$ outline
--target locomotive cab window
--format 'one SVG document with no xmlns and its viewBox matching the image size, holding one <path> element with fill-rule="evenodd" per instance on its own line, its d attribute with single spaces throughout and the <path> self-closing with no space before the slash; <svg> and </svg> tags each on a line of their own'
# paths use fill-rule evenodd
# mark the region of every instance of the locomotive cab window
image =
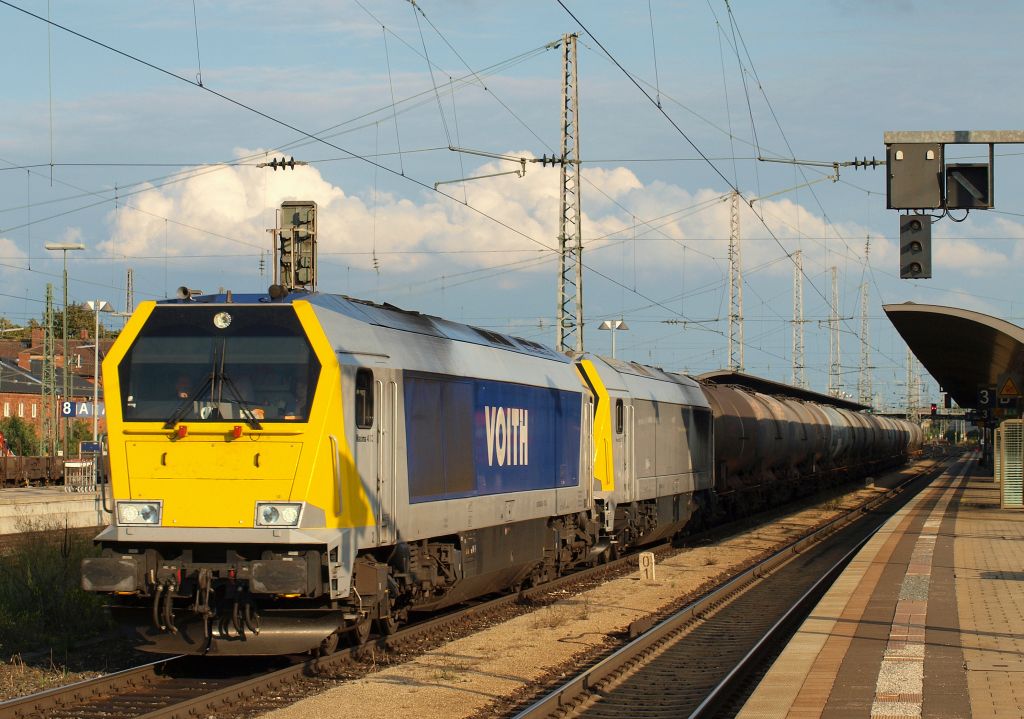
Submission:
<svg viewBox="0 0 1024 719">
<path fill-rule="evenodd" d="M 355 401 L 356 427 L 360 429 L 369 429 L 373 427 L 374 419 L 374 382 L 372 369 L 361 368 L 357 370 L 355 385 Z"/>
<path fill-rule="evenodd" d="M 616 434 L 622 434 L 624 426 L 624 414 L 623 399 L 617 399 L 615 406 L 615 430 Z"/>
<path fill-rule="evenodd" d="M 126 422 L 157 421 L 170 425 L 180 422 L 305 422 L 308 418 L 321 368 L 296 314 L 291 306 L 194 306 L 170 305 L 156 306 L 117 369 L 123 417 Z"/>
</svg>

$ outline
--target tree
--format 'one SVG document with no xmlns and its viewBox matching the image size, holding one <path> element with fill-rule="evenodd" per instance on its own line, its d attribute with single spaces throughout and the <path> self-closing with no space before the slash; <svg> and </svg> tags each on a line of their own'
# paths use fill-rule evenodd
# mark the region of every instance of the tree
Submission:
<svg viewBox="0 0 1024 719">
<path fill-rule="evenodd" d="M 95 320 L 94 313 L 83 304 L 68 304 L 68 339 L 74 339 L 80 337 L 84 329 L 88 337 L 92 337 L 95 327 Z M 54 338 L 62 338 L 63 326 L 63 313 L 59 311 L 54 311 Z"/>
<path fill-rule="evenodd" d="M 29 423 L 16 416 L 0 419 L 0 429 L 11 451 L 20 456 L 33 456 L 39 454 L 39 442 L 34 427 Z"/>
<path fill-rule="evenodd" d="M 85 441 L 91 441 L 92 437 L 92 426 L 90 421 L 81 420 L 77 420 L 71 423 L 68 439 L 68 450 L 70 454 L 77 455 L 80 442 Z"/>
<path fill-rule="evenodd" d="M 77 339 L 81 337 L 83 329 L 90 339 L 95 332 L 95 316 L 93 312 L 84 304 L 69 304 L 68 311 L 68 339 Z M 38 319 L 30 319 L 25 326 L 20 327 L 4 317 L 0 317 L 0 338 L 9 339 L 26 340 L 30 339 L 32 330 L 36 328 L 45 329 L 45 314 Z M 54 314 L 54 340 L 61 340 L 63 336 L 63 312 L 55 307 Z M 105 326 L 101 321 L 100 326 L 100 337 L 107 339 L 115 338 L 120 331 Z"/>
</svg>

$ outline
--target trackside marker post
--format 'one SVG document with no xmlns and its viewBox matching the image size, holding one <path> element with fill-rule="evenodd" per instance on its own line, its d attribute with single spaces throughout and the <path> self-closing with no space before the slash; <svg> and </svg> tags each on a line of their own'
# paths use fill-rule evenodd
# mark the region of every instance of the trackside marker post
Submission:
<svg viewBox="0 0 1024 719">
<path fill-rule="evenodd" d="M 639 554 L 639 567 L 643 579 L 647 581 L 656 581 L 655 560 L 654 552 L 643 552 Z"/>
</svg>

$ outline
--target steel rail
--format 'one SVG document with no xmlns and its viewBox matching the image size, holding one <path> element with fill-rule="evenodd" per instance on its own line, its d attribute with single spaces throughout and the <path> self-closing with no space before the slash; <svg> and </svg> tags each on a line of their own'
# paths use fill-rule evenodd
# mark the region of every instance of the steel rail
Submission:
<svg viewBox="0 0 1024 719">
<path fill-rule="evenodd" d="M 532 600 L 571 585 L 596 579 L 635 564 L 636 556 L 627 555 L 603 564 L 581 570 L 515 593 L 511 593 L 410 626 L 359 647 L 346 648 L 328 656 L 313 658 L 255 677 L 250 674 L 238 682 L 160 709 L 134 715 L 140 719 L 187 719 L 203 712 L 216 712 L 219 708 L 269 692 L 289 683 L 327 670 L 350 665 L 372 650 L 395 651 L 466 621 L 517 603 Z M 187 657 L 173 656 L 129 669 L 0 703 L 0 719 L 30 719 L 46 716 L 48 709 L 67 709 L 76 705 L 98 702 L 102 696 L 115 695 L 126 688 L 135 689 L 162 678 L 156 670 Z M 934 468 L 929 467 L 909 478 L 897 487 L 849 511 L 848 515 L 864 511 Z M 656 618 L 645 618 L 630 624 L 630 636 L 636 636 L 658 623 Z M 739 576 L 748 576 L 758 572 L 766 574 L 775 566 L 770 557 L 756 564 Z M 807 539 L 789 543 L 782 551 L 795 553 L 812 540 Z M 666 542 L 646 548 L 662 555 L 673 550 L 671 542 Z M 818 528 L 812 538 L 840 521 L 842 517 Z M 738 580 L 733 578 L 725 587 L 739 589 Z M 593 668 L 600 667 L 623 650 L 619 650 Z"/>
<path fill-rule="evenodd" d="M 560 716 L 564 715 L 583 698 L 608 681 L 622 674 L 624 668 L 670 641 L 695 619 L 725 603 L 806 549 L 858 520 L 861 516 L 905 491 L 910 485 L 931 474 L 940 474 L 950 462 L 941 461 L 915 473 L 896 486 L 853 508 L 804 537 L 791 542 L 770 556 L 752 565 L 696 600 L 662 620 L 646 618 L 633 622 L 629 629 L 630 642 L 595 664 L 585 669 L 527 707 L 513 715 L 513 719 L 536 719 L 560 712 Z"/>
<path fill-rule="evenodd" d="M 255 678 L 247 678 L 235 684 L 138 716 L 147 719 L 167 719 L 196 716 L 196 711 L 214 711 L 219 707 L 259 695 L 294 680 L 351 663 L 373 648 L 389 651 L 395 651 L 486 612 L 494 611 L 509 605 L 538 597 L 573 583 L 593 579 L 617 570 L 634 561 L 634 557 L 626 556 L 599 566 L 589 568 L 519 592 L 506 595 L 404 628 L 398 632 L 360 647 L 347 648 L 327 656 L 314 658 Z M 127 689 L 137 689 L 161 679 L 156 670 L 187 657 L 183 655 L 164 658 L 136 667 L 21 697 L 0 703 L 0 719 L 32 719 L 46 716 L 49 710 L 66 710 L 70 707 L 94 702 Z"/>
<path fill-rule="evenodd" d="M 756 662 L 758 658 L 768 653 L 773 643 L 793 620 L 801 615 L 808 604 L 815 604 L 817 600 L 838 577 L 847 565 L 866 544 L 885 526 L 886 522 L 882 522 L 859 541 L 838 561 L 821 576 L 758 641 L 751 649 L 708 694 L 687 719 L 699 719 L 712 716 L 722 703 L 727 700 L 726 696 L 732 688 Z M 969 471 L 972 464 L 972 460 L 965 460 L 957 473 L 957 478 L 961 477 Z M 936 476 L 946 474 L 950 469 L 945 469 Z"/>
<path fill-rule="evenodd" d="M 79 703 L 86 702 L 99 696 L 113 693 L 124 687 L 153 681 L 158 677 L 157 669 L 184 658 L 180 655 L 165 658 L 135 667 L 35 693 L 22 697 L 0 702 L 0 719 L 24 719 L 37 716 L 45 716 L 46 710 L 65 708 L 70 702 Z"/>
</svg>

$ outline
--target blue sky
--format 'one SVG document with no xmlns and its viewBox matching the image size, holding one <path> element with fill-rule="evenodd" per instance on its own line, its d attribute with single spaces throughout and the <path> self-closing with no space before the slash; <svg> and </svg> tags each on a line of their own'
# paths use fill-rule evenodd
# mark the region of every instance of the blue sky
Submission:
<svg viewBox="0 0 1024 719">
<path fill-rule="evenodd" d="M 587 350 L 608 353 L 611 338 L 595 329 L 599 320 L 624 316 L 632 329 L 617 336 L 618 356 L 699 374 L 726 364 L 728 183 L 736 184 L 748 202 L 741 215 L 747 371 L 787 382 L 791 373 L 792 251 L 804 251 L 805 340 L 811 388 L 826 389 L 830 266 L 838 267 L 844 388 L 855 394 L 860 352 L 860 285 L 869 284 L 873 384 L 883 404 L 903 401 L 905 347 L 881 313 L 881 304 L 908 300 L 966 307 L 1022 322 L 1014 267 L 1022 258 L 1021 164 L 1014 145 L 997 149 L 995 211 L 935 225 L 934 280 L 908 282 L 897 279 L 896 213 L 885 209 L 884 171 L 842 169 L 838 183 L 826 178 L 832 169 L 755 161 L 760 156 L 833 162 L 884 154 L 883 131 L 899 129 L 1012 129 L 1019 126 L 1020 6 L 1009 2 L 981 2 L 969 11 L 954 2 L 750 2 L 691 2 L 565 2 L 583 28 L 556 2 L 418 2 L 357 2 L 261 3 L 187 3 L 50 2 L 54 22 L 202 86 L 182 81 L 0 4 L 6 41 L 0 49 L 4 96 L 0 112 L 0 313 L 18 323 L 41 314 L 48 281 L 60 292 L 60 257 L 43 249 L 44 241 L 81 240 L 89 249 L 69 255 L 71 301 L 105 298 L 124 308 L 126 269 L 134 270 L 136 302 L 161 297 L 183 284 L 202 289 L 263 290 L 270 282 L 268 227 L 281 200 L 315 198 L 321 207 L 321 289 L 381 301 L 551 343 L 556 300 L 558 172 L 531 162 L 524 178 L 510 175 L 438 186 L 434 182 L 515 170 L 520 164 L 446 149 L 449 145 L 513 157 L 538 158 L 559 148 L 561 50 L 546 47 L 566 32 L 578 32 Z M 282 152 L 311 164 L 287 174 L 254 167 Z M 601 49 L 601 45 L 658 100 L 663 114 Z M 12 5 L 46 17 L 47 3 L 20 0 Z M 954 148 L 956 158 L 976 155 L 974 148 Z M 263 112 L 270 120 L 206 90 Z M 328 140 L 313 141 L 286 125 Z"/>
</svg>

